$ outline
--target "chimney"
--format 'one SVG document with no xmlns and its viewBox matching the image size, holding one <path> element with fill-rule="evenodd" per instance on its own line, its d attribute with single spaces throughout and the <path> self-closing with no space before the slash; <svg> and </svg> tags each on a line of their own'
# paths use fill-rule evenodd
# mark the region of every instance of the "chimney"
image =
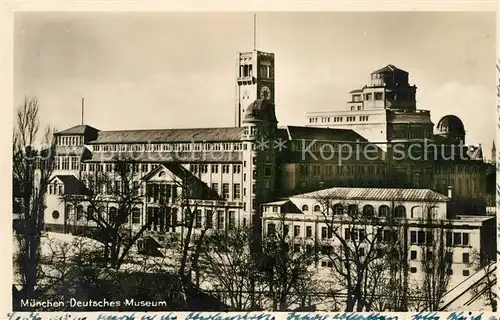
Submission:
<svg viewBox="0 0 500 320">
<path fill-rule="evenodd" d="M 453 189 L 452 186 L 448 186 L 448 196 L 451 200 L 452 198 L 452 193 Z"/>
</svg>

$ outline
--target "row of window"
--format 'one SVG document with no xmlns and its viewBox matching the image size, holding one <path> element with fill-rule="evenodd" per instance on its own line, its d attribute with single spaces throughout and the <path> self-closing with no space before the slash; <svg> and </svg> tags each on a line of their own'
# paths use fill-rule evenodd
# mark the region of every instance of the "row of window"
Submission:
<svg viewBox="0 0 500 320">
<path fill-rule="evenodd" d="M 98 152 L 102 151 L 105 152 L 147 152 L 151 151 L 155 152 L 184 151 L 237 151 L 244 150 L 244 146 L 241 142 L 235 143 L 231 143 L 165 143 L 161 144 L 157 143 L 137 144 L 97 144 L 93 145 L 93 151 Z"/>
<path fill-rule="evenodd" d="M 75 156 L 58 156 L 54 158 L 54 169 L 57 170 L 79 170 L 80 161 L 79 157 Z"/>
<path fill-rule="evenodd" d="M 48 185 L 48 194 L 51 195 L 64 195 L 64 186 L 63 184 L 59 184 L 53 183 Z"/>
<path fill-rule="evenodd" d="M 339 116 L 341 117 L 329 117 L 313 118 L 309 118 L 309 123 L 318 123 L 318 120 L 321 120 L 321 123 L 330 123 L 333 118 L 333 123 L 343 122 L 344 118 L 345 117 Z M 345 122 L 355 122 L 356 120 L 356 116 L 346 116 L 345 118 Z M 359 121 L 368 121 L 369 117 L 367 116 L 359 116 Z M 356 107 L 352 106 L 350 110 L 356 110 Z M 359 105 L 357 110 L 361 110 L 361 105 L 360 107 Z"/>
<path fill-rule="evenodd" d="M 160 231 L 163 232 L 176 231 L 176 227 L 182 223 L 178 219 L 178 208 L 165 208 L 165 210 L 155 207 L 148 207 L 146 215 L 146 224 L 150 224 L 148 230 Z M 72 204 L 65 206 L 69 224 L 73 218 L 77 221 L 105 220 L 109 223 L 113 222 L 118 216 L 118 209 L 115 207 L 108 207 L 107 215 L 105 206 L 100 206 L 97 211 L 91 206 L 87 207 L 87 213 L 82 205 L 78 205 L 75 213 Z M 216 216 L 215 227 L 218 229 L 226 229 L 224 228 L 234 229 L 236 225 L 235 218 L 237 213 L 233 210 L 227 211 L 227 218 L 225 218 L 226 214 L 224 210 L 216 210 Z M 214 228 L 214 214 L 213 210 L 207 209 L 205 213 L 204 225 L 202 222 L 202 210 L 196 210 L 195 215 L 194 228 L 205 228 L 209 229 Z M 135 207 L 130 215 L 132 224 L 137 225 L 141 224 L 141 208 Z M 60 213 L 56 210 L 52 212 L 52 217 L 56 220 L 60 218 Z M 128 214 L 123 217 L 124 225 L 130 222 Z M 247 220 L 245 217 L 242 221 L 243 226 L 247 226 Z M 224 225 L 227 221 L 227 226 Z"/>
<path fill-rule="evenodd" d="M 69 203 L 66 207 L 66 212 L 69 222 L 73 222 L 71 220 L 73 217 L 76 221 L 91 220 L 104 220 L 109 223 L 114 221 L 118 216 L 118 209 L 115 207 L 109 207 L 106 214 L 106 208 L 103 206 L 99 206 L 96 211 L 93 206 L 88 206 L 86 212 L 84 211 L 84 207 L 81 205 L 76 206 L 76 210 L 74 210 L 74 206 Z M 130 215 L 132 219 L 132 224 L 140 224 L 140 220 L 141 214 L 140 208 L 135 207 Z M 60 215 L 59 211 L 55 210 L 52 212 L 52 216 L 55 220 L 59 219 Z M 127 224 L 129 223 L 129 216 L 128 214 L 124 216 L 124 223 Z"/>
<path fill-rule="evenodd" d="M 443 260 L 448 263 L 453 263 L 453 252 L 445 252 L 444 254 L 444 258 Z M 466 252 L 465 252 L 463 253 L 462 254 L 462 258 L 460 262 L 465 264 L 469 264 L 470 262 L 470 254 Z M 418 258 L 418 254 L 417 250 L 411 250 L 410 253 L 410 260 L 417 260 Z M 427 251 L 424 258 L 424 255 L 422 255 L 422 259 L 425 259 L 426 256 L 429 260 L 431 260 L 432 252 L 428 251 Z"/>
<path fill-rule="evenodd" d="M 370 176 L 383 174 L 384 170 L 384 166 L 368 165 L 345 165 L 347 164 L 340 165 L 326 164 L 324 165 L 315 164 L 311 165 L 299 165 L 299 171 L 300 175 L 306 176 L 310 174 L 314 176 L 319 176 L 323 175 L 327 176 L 332 175 L 357 175 L 359 176 L 366 175 Z"/>
<path fill-rule="evenodd" d="M 209 171 L 209 165 L 211 173 L 219 173 L 219 167 L 221 168 L 221 172 L 224 174 L 234 173 L 235 174 L 240 174 L 241 172 L 241 165 L 232 165 L 232 171 L 231 169 L 231 165 L 227 164 L 228 165 L 208 164 L 191 164 L 190 167 L 190 171 L 195 174 L 198 173 L 208 173 Z"/>
<path fill-rule="evenodd" d="M 470 276 L 470 271 L 468 269 L 464 269 L 462 272 L 462 274 L 465 278 L 466 277 Z M 418 271 L 417 267 L 410 267 L 410 273 L 417 273 Z M 452 274 L 453 276 L 453 269 L 450 268 L 446 270 L 446 274 L 451 276 Z"/>
<path fill-rule="evenodd" d="M 69 146 L 73 146 L 82 145 L 83 143 L 83 137 L 81 136 L 59 136 L 56 142 L 59 145 Z"/>
<path fill-rule="evenodd" d="M 469 246 L 469 234 L 465 232 L 452 232 L 450 231 L 445 234 L 446 239 L 445 243 L 447 247 L 458 246 Z M 433 231 L 420 231 L 410 231 L 410 244 L 431 245 L 435 242 Z M 344 230 L 344 239 L 349 240 L 363 242 L 366 238 L 366 231 L 363 229 L 347 229 Z M 397 231 L 391 230 L 387 230 L 379 229 L 375 235 L 378 242 L 386 242 L 395 241 L 398 237 Z M 330 227 L 321 227 L 321 239 L 333 239 L 333 231 Z M 273 223 L 268 223 L 267 228 L 267 234 L 271 236 L 276 235 L 276 225 Z M 301 236 L 301 226 L 296 224 L 293 228 L 293 237 L 297 238 Z M 312 238 L 312 226 L 306 226 L 306 238 Z M 290 225 L 283 225 L 283 236 L 288 236 Z M 463 263 L 469 263 L 469 253 L 463 253 Z M 416 259 L 416 251 L 412 249 L 411 254 L 411 260 Z M 449 255 L 447 259 L 451 259 Z"/>
<path fill-rule="evenodd" d="M 370 93 L 368 93 L 364 94 L 364 99 L 365 101 L 369 101 L 373 99 L 374 97 L 374 100 L 383 100 L 383 93 L 381 92 L 375 92 L 374 94 Z M 362 95 L 360 94 L 353 94 L 352 97 L 352 101 L 361 101 Z"/>
<path fill-rule="evenodd" d="M 446 246 L 469 246 L 469 234 L 466 232 L 457 232 L 445 231 L 445 242 Z M 441 236 L 434 233 L 436 232 L 428 231 L 419 231 L 410 231 L 410 244 L 419 244 L 424 245 L 422 244 L 432 245 L 434 241 L 435 235 L 439 237 Z"/>
</svg>

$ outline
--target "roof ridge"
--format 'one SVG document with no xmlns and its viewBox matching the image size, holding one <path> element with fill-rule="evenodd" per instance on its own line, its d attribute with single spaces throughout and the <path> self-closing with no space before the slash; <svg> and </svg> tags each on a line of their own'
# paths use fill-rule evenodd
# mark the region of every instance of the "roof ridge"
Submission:
<svg viewBox="0 0 500 320">
<path fill-rule="evenodd" d="M 164 128 L 144 129 L 126 129 L 106 130 L 99 130 L 104 133 L 109 132 L 121 132 L 140 131 L 157 131 L 178 130 L 203 130 L 208 129 L 212 130 L 229 129 L 238 129 L 240 130 L 244 128 L 242 127 L 200 127 L 196 128 Z"/>
</svg>

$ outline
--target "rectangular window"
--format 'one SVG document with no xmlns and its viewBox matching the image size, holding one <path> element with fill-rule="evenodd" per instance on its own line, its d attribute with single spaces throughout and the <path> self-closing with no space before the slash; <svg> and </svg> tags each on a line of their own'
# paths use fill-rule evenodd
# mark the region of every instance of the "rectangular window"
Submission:
<svg viewBox="0 0 500 320">
<path fill-rule="evenodd" d="M 462 256 L 463 263 L 467 263 L 468 264 L 469 262 L 469 258 L 470 260 L 469 255 L 469 253 L 463 253 Z"/>
<path fill-rule="evenodd" d="M 135 208 L 132 212 L 132 224 L 140 224 L 140 217 L 141 213 L 140 210 L 137 209 L 136 211 Z"/>
<path fill-rule="evenodd" d="M 417 258 L 417 251 L 415 250 L 411 250 L 410 253 L 410 259 L 412 260 L 416 260 Z"/>
<path fill-rule="evenodd" d="M 213 211 L 211 210 L 206 210 L 206 220 L 205 224 L 207 229 L 209 229 L 213 228 Z"/>
<path fill-rule="evenodd" d="M 233 198 L 236 199 L 240 199 L 241 195 L 241 188 L 239 183 L 235 183 L 233 186 Z"/>
<path fill-rule="evenodd" d="M 463 276 L 464 276 L 468 277 L 470 273 L 469 270 L 463 270 Z"/>
<path fill-rule="evenodd" d="M 212 164 L 211 169 L 212 169 L 212 173 L 218 173 L 218 165 L 214 164 Z"/>
<path fill-rule="evenodd" d="M 212 190 L 216 192 L 218 195 L 219 191 L 218 183 L 212 183 Z"/>
<path fill-rule="evenodd" d="M 228 165 L 222 165 L 222 173 L 226 174 L 230 172 L 230 166 Z"/>
<path fill-rule="evenodd" d="M 294 226 L 294 237 L 299 237 L 300 235 L 300 226 Z"/>
<path fill-rule="evenodd" d="M 233 173 L 237 174 L 241 173 L 241 165 L 234 165 L 233 168 Z"/>
<path fill-rule="evenodd" d="M 265 169 L 265 176 L 267 177 L 271 176 L 271 167 L 266 166 Z"/>
<path fill-rule="evenodd" d="M 462 243 L 462 233 L 455 233 L 457 232 L 453 233 L 453 243 L 456 247 L 456 245 L 461 245 Z"/>
<path fill-rule="evenodd" d="M 468 246 L 469 244 L 469 234 L 467 233 L 463 233 L 462 236 L 462 245 L 464 246 Z"/>
<path fill-rule="evenodd" d="M 306 229 L 306 236 L 307 238 L 311 238 L 312 236 L 312 228 L 311 226 L 307 226 Z"/>
<path fill-rule="evenodd" d="M 350 240 L 351 238 L 351 233 L 349 229 L 345 229 L 344 239 L 346 240 Z"/>
<path fill-rule="evenodd" d="M 195 228 L 201 228 L 202 224 L 202 214 L 201 210 L 196 210 L 195 215 Z"/>
<path fill-rule="evenodd" d="M 228 219 L 229 217 L 228 226 L 229 230 L 231 230 L 235 228 L 235 211 L 228 211 Z"/>
<path fill-rule="evenodd" d="M 229 199 L 229 183 L 223 183 L 222 186 L 222 197 L 225 199 Z"/>
<path fill-rule="evenodd" d="M 322 227 L 321 232 L 321 237 L 322 239 L 326 239 L 327 237 L 327 229 L 326 227 Z"/>
<path fill-rule="evenodd" d="M 417 272 L 417 268 L 415 267 L 411 267 L 410 270 L 411 273 L 416 273 Z"/>
<path fill-rule="evenodd" d="M 217 229 L 222 230 L 224 227 L 224 211 L 222 210 L 218 210 L 217 213 Z"/>
<path fill-rule="evenodd" d="M 267 234 L 270 236 L 274 236 L 275 234 L 275 232 L 276 228 L 274 223 L 269 223 L 268 226 L 267 230 Z"/>
</svg>

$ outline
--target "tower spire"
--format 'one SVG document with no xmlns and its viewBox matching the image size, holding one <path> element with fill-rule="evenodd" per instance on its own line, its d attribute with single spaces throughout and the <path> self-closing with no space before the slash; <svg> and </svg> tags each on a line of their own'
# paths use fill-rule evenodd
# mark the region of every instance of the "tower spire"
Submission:
<svg viewBox="0 0 500 320">
<path fill-rule="evenodd" d="M 253 50 L 256 50 L 256 15 L 254 12 L 253 19 Z"/>
</svg>

